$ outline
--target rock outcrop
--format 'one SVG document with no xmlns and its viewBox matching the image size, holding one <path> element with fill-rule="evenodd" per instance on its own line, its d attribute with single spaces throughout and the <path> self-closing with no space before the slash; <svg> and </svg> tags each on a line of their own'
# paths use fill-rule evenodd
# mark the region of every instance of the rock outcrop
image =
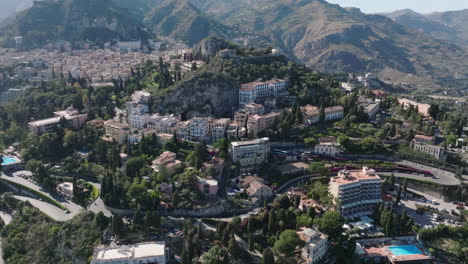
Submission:
<svg viewBox="0 0 468 264">
<path fill-rule="evenodd" d="M 197 74 L 190 78 L 176 85 L 175 89 L 163 98 L 159 99 L 154 102 L 154 107 L 157 112 L 166 112 L 180 114 L 184 120 L 196 116 L 209 116 L 220 117 L 227 113 L 232 112 L 234 107 L 238 104 L 238 92 L 240 84 L 225 74 L 217 74 L 209 72 L 203 72 Z"/>
<path fill-rule="evenodd" d="M 223 39 L 212 37 L 201 40 L 193 49 L 194 55 L 194 57 L 198 59 L 205 59 L 209 57 L 212 57 L 216 55 L 218 51 L 222 50 L 227 48 L 232 49 L 236 48 L 235 45 L 230 43 Z"/>
</svg>

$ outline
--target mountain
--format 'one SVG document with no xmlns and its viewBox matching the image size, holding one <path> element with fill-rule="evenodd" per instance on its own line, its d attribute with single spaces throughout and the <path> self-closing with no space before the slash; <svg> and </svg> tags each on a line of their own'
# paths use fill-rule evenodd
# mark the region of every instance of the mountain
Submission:
<svg viewBox="0 0 468 264">
<path fill-rule="evenodd" d="M 156 33 L 165 36 L 169 36 L 178 40 L 180 40 L 190 45 L 196 44 L 201 40 L 211 35 L 213 35 L 229 39 L 235 34 L 231 28 L 218 22 L 204 14 L 187 0 L 168 0 L 154 7 L 150 12 L 146 14 L 145 20 L 145 24 L 149 25 Z"/>
<path fill-rule="evenodd" d="M 122 8 L 129 10 L 138 20 L 143 21 L 145 14 L 150 10 L 164 1 L 162 0 L 112 0 L 113 3 Z"/>
<path fill-rule="evenodd" d="M 465 62 L 467 55 L 465 50 L 456 45 L 449 44 L 410 27 L 404 26 L 384 16 L 364 14 L 355 8 L 345 8 L 320 0 L 241 0 L 241 7 L 229 0 L 191 0 L 201 8 L 206 8 L 204 11 L 221 20 L 225 24 L 242 30 L 264 35 L 270 39 L 275 45 L 292 58 L 304 63 L 319 71 L 332 72 L 376 72 L 385 81 L 417 84 L 422 88 L 431 85 L 435 87 L 434 83 L 456 78 L 468 78 L 468 66 Z"/>
<path fill-rule="evenodd" d="M 36 47 L 54 41 L 62 39 L 72 41 L 82 40 L 99 41 L 106 41 L 117 38 L 126 40 L 145 39 L 147 34 L 144 30 L 143 25 L 126 10 L 117 6 L 110 0 L 47 0 L 45 1 L 35 1 L 32 7 L 23 11 L 18 13 L 15 18 L 5 25 L 0 30 L 0 34 L 5 42 L 11 41 L 12 37 L 16 35 L 21 35 L 24 39 L 24 43 L 26 47 Z"/>
<path fill-rule="evenodd" d="M 0 20 L 10 16 L 14 14 L 14 13 L 18 11 L 23 10 L 32 6 L 33 1 L 31 0 L 2 0 L 1 3 L 0 16 Z"/>
<path fill-rule="evenodd" d="M 459 11 L 441 12 L 434 13 L 427 15 L 420 14 L 411 10 L 406 9 L 393 12 L 394 13 L 383 14 L 403 25 L 414 28 L 431 35 L 436 38 L 454 43 L 463 47 L 468 47 L 468 23 L 468 9 Z"/>
</svg>

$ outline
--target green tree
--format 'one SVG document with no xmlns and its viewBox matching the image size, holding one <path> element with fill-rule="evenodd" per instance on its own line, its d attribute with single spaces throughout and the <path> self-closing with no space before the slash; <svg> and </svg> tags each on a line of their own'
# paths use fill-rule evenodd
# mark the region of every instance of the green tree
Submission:
<svg viewBox="0 0 468 264">
<path fill-rule="evenodd" d="M 315 138 L 309 137 L 310 138 L 306 138 L 305 137 L 304 142 L 308 147 L 314 147 L 316 144 L 317 143 Z"/>
<path fill-rule="evenodd" d="M 242 250 L 239 245 L 237 241 L 235 239 L 233 234 L 230 239 L 228 245 L 228 250 L 229 252 L 234 258 L 239 259 L 242 257 Z"/>
<path fill-rule="evenodd" d="M 111 227 L 111 231 L 115 234 L 120 235 L 122 231 L 123 226 L 123 222 L 120 216 L 116 215 L 115 214 L 112 218 Z"/>
<path fill-rule="evenodd" d="M 109 223 L 109 218 L 105 216 L 102 212 L 98 212 L 95 216 L 94 218 L 96 225 L 101 229 L 99 230 L 103 230 L 108 227 Z"/>
<path fill-rule="evenodd" d="M 146 161 L 145 157 L 141 156 L 137 156 L 139 157 L 134 157 L 128 160 L 126 169 L 127 175 L 128 177 L 133 178 L 139 176 L 140 176 L 140 170 L 146 165 Z"/>
<path fill-rule="evenodd" d="M 320 231 L 324 232 L 324 233 L 328 234 L 331 239 L 337 239 L 342 235 L 343 231 L 343 225 L 345 222 L 345 220 L 338 211 L 326 211 L 320 219 L 319 224 Z"/>
<path fill-rule="evenodd" d="M 278 240 L 274 243 L 274 247 L 273 247 L 276 252 L 285 256 L 290 256 L 294 254 L 295 250 L 303 245 L 303 241 L 300 239 L 295 230 L 291 230 L 289 229 L 284 231 L 280 234 L 280 235 Z"/>
<path fill-rule="evenodd" d="M 262 260 L 261 264 L 275 264 L 275 260 L 273 252 L 268 248 L 266 248 L 263 252 Z"/>
<path fill-rule="evenodd" d="M 203 264 L 227 264 L 229 260 L 228 255 L 228 253 L 225 248 L 218 246 L 213 246 L 209 251 L 205 253 L 201 256 L 200 261 Z"/>
<path fill-rule="evenodd" d="M 321 122 L 325 121 L 326 116 L 325 111 L 325 107 L 322 105 L 320 105 L 319 112 L 319 122 Z"/>
<path fill-rule="evenodd" d="M 395 201 L 395 204 L 394 205 L 396 206 L 400 203 L 402 190 L 402 186 L 400 183 L 397 194 Z"/>
<path fill-rule="evenodd" d="M 276 198 L 275 198 L 272 204 L 273 207 L 276 208 L 288 209 L 291 205 L 291 202 L 289 198 L 286 194 L 284 194 L 280 196 Z"/>
</svg>

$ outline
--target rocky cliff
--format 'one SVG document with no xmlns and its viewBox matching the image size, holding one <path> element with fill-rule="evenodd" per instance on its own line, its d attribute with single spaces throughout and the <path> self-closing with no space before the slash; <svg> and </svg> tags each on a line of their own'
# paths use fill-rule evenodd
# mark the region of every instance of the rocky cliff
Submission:
<svg viewBox="0 0 468 264">
<path fill-rule="evenodd" d="M 163 98 L 159 99 L 154 103 L 156 111 L 180 114 L 184 120 L 196 116 L 207 116 L 212 115 L 216 117 L 220 117 L 224 114 L 232 111 L 234 107 L 238 104 L 238 92 L 240 84 L 226 74 L 222 73 L 201 72 L 177 84 L 173 91 L 168 94 Z"/>
<path fill-rule="evenodd" d="M 201 40 L 197 45 L 196 44 L 193 50 L 195 58 L 200 59 L 206 59 L 207 57 L 211 57 L 216 55 L 218 51 L 228 48 L 231 49 L 235 49 L 236 47 L 235 45 L 230 43 L 223 39 L 212 37 Z"/>
</svg>

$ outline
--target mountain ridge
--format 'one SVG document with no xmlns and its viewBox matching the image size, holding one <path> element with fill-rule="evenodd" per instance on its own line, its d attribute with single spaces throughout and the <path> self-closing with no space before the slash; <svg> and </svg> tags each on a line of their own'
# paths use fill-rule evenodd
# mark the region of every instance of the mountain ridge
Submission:
<svg viewBox="0 0 468 264">
<path fill-rule="evenodd" d="M 0 30 L 4 42 L 11 42 L 13 36 L 18 35 L 23 36 L 24 44 L 29 47 L 36 47 L 61 39 L 72 41 L 77 40 L 106 41 L 117 38 L 122 39 L 143 39 L 145 35 L 142 24 L 125 10 L 115 5 L 109 0 L 66 0 L 60 1 L 49 0 L 45 1 L 36 1 L 31 8 L 25 10 L 19 13 L 7 23 L 4 24 Z"/>
</svg>

